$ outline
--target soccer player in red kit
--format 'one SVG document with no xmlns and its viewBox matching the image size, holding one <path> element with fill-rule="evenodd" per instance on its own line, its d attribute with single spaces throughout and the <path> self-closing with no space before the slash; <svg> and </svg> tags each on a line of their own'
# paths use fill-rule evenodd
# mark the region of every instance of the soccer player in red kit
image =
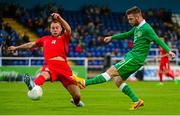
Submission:
<svg viewBox="0 0 180 116">
<path fill-rule="evenodd" d="M 68 23 L 57 13 L 52 13 L 51 15 L 53 20 L 52 21 L 50 25 L 50 29 L 51 35 L 43 36 L 43 37 L 36 40 L 37 41 L 27 43 L 19 46 L 10 46 L 8 49 L 13 51 L 19 49 L 28 49 L 34 47 L 43 47 L 44 53 L 44 59 L 45 63 L 41 70 L 40 75 L 35 78 L 34 83 L 29 75 L 25 75 L 24 77 L 24 81 L 28 87 L 29 90 L 32 90 L 35 85 L 37 85 L 42 86 L 46 80 L 57 81 L 59 80 L 72 96 L 71 102 L 77 106 L 77 107 L 81 107 L 85 105 L 82 103 L 84 102 L 80 101 L 80 92 L 78 88 L 77 83 L 72 76 L 72 72 L 67 62 L 67 58 L 66 58 L 68 51 L 68 46 L 71 36 L 71 29 Z M 65 29 L 64 30 L 64 31 L 61 30 Z"/>
<path fill-rule="evenodd" d="M 177 80 L 176 80 L 174 75 L 170 68 L 170 62 L 168 53 L 160 47 L 159 50 L 160 48 L 160 62 L 159 69 L 158 73 L 160 81 L 160 85 L 163 85 L 163 75 L 165 75 L 172 78 L 176 84 L 177 82 Z M 164 42 L 164 38 L 160 38 L 163 40 Z"/>
</svg>

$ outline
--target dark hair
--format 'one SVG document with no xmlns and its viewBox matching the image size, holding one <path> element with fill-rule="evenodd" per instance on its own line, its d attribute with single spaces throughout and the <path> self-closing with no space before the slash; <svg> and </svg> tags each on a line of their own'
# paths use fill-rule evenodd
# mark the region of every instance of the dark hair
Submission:
<svg viewBox="0 0 180 116">
<path fill-rule="evenodd" d="M 132 7 L 126 10 L 126 15 L 133 14 L 141 13 L 141 9 L 136 6 Z"/>
</svg>

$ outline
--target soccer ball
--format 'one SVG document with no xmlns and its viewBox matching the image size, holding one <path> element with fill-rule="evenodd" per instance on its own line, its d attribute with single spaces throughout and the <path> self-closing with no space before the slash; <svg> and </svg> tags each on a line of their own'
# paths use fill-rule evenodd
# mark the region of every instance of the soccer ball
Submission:
<svg viewBox="0 0 180 116">
<path fill-rule="evenodd" d="M 28 91 L 28 97 L 33 100 L 39 100 L 42 96 L 43 92 L 41 87 L 37 85 L 32 89 L 33 90 Z"/>
</svg>

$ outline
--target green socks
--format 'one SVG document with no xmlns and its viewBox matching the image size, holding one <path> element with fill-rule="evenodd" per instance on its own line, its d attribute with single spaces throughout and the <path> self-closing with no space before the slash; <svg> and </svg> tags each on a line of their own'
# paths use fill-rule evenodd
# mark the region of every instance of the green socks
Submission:
<svg viewBox="0 0 180 116">
<path fill-rule="evenodd" d="M 111 78 L 108 73 L 104 72 L 106 73 L 103 73 L 99 75 L 94 78 L 89 79 L 85 80 L 85 84 L 86 86 L 96 84 L 103 83 L 110 80 Z"/>
<path fill-rule="evenodd" d="M 136 95 L 132 90 L 126 83 L 122 83 L 119 88 L 122 92 L 131 98 L 133 102 L 137 102 L 139 100 L 137 96 Z"/>
<path fill-rule="evenodd" d="M 86 86 L 96 84 L 103 83 L 110 80 L 111 78 L 108 73 L 104 72 L 106 73 L 103 73 L 99 75 L 94 78 L 89 79 L 85 80 L 85 84 Z M 126 83 L 122 83 L 119 88 L 122 92 L 131 98 L 133 102 L 137 102 L 139 100 L 137 96 L 136 95 L 132 90 Z"/>
</svg>

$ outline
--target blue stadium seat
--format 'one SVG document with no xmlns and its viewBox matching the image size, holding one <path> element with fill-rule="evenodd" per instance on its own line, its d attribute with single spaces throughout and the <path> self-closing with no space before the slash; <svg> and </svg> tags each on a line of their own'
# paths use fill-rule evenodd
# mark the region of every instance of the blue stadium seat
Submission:
<svg viewBox="0 0 180 116">
<path fill-rule="evenodd" d="M 18 65 L 18 61 L 12 61 L 13 66 L 14 65 Z"/>
</svg>

